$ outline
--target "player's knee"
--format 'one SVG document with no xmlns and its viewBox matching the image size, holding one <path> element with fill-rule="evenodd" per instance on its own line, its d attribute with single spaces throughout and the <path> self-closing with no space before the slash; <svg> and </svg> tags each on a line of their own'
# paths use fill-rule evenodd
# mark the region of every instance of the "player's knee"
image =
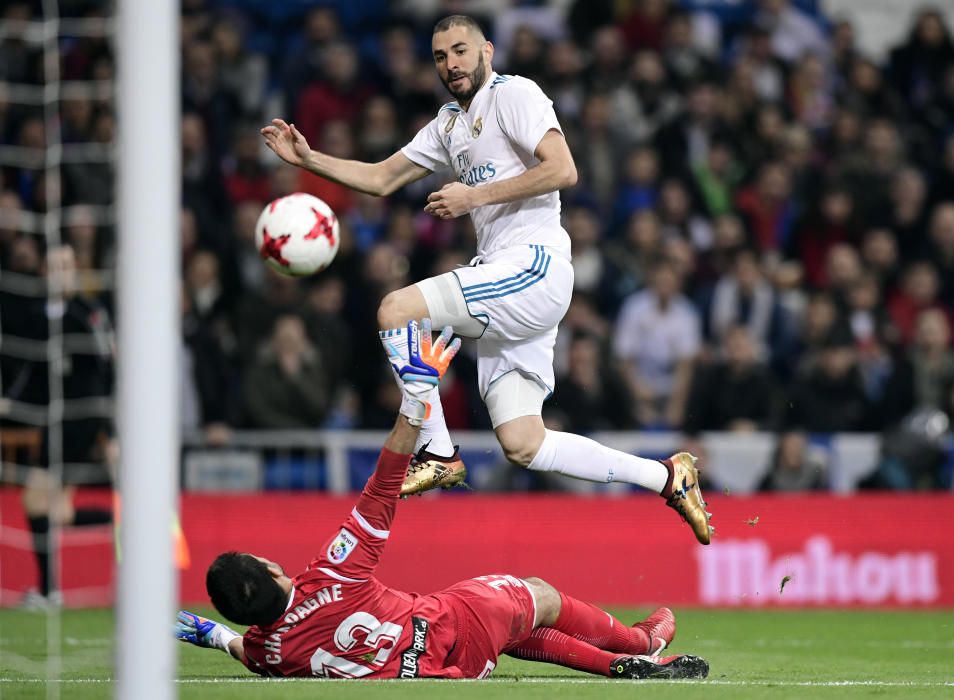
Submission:
<svg viewBox="0 0 954 700">
<path fill-rule="evenodd" d="M 401 290 L 397 290 L 389 293 L 383 298 L 379 306 L 377 314 L 377 318 L 379 329 L 384 330 L 396 328 L 402 326 L 406 321 L 402 313 L 401 294 Z"/>
<path fill-rule="evenodd" d="M 48 474 L 43 472 L 38 480 L 28 480 L 22 493 L 22 505 L 27 517 L 50 516 L 52 524 L 65 525 L 73 521 L 75 514 L 70 491 L 53 483 Z"/>
<path fill-rule="evenodd" d="M 28 487 L 23 490 L 21 497 L 23 509 L 29 517 L 46 514 L 49 509 L 49 499 L 47 491 Z"/>
<path fill-rule="evenodd" d="M 550 626 L 556 623 L 561 609 L 561 598 L 558 590 L 538 577 L 529 577 L 524 579 L 533 594 L 537 610 L 536 621 L 536 626 Z"/>
<path fill-rule="evenodd" d="M 539 450 L 545 436 L 545 430 L 539 430 L 532 429 L 533 426 L 523 425 L 519 419 L 498 427 L 496 433 L 506 459 L 513 464 L 527 468 L 531 463 Z"/>
<path fill-rule="evenodd" d="M 429 315 L 425 299 L 417 286 L 412 285 L 402 289 L 390 292 L 382 300 L 378 308 L 377 319 L 380 331 L 401 327 L 411 320 L 419 320 Z"/>
<path fill-rule="evenodd" d="M 48 471 L 36 468 L 30 468 L 27 473 L 27 477 L 21 495 L 23 508 L 28 516 L 47 515 L 51 509 L 50 504 L 56 500 L 56 496 L 60 490 Z"/>
<path fill-rule="evenodd" d="M 518 439 L 505 442 L 501 440 L 501 446 L 506 459 L 511 463 L 526 468 L 531 464 L 539 446 L 540 445 L 533 446 L 526 441 Z"/>
</svg>

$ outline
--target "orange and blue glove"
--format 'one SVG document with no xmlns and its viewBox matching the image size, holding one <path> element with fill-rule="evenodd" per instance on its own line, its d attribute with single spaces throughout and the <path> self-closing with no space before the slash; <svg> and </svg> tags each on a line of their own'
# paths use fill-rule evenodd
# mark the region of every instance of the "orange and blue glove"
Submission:
<svg viewBox="0 0 954 700">
<path fill-rule="evenodd" d="M 407 417 L 411 425 L 420 425 L 430 412 L 430 405 L 439 382 L 446 372 L 451 361 L 460 349 L 461 342 L 459 338 L 453 339 L 453 329 L 449 326 L 444 327 L 437 339 L 433 340 L 430 318 L 425 318 L 421 322 L 411 321 L 407 324 L 407 350 L 405 354 L 397 343 L 388 342 L 388 338 L 382 337 L 389 361 L 402 389 L 403 399 L 400 412 Z"/>
</svg>

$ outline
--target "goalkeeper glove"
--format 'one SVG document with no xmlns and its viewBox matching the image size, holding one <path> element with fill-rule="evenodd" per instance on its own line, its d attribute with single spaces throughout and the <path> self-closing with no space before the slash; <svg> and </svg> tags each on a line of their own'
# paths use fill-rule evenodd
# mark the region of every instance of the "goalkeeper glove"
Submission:
<svg viewBox="0 0 954 700">
<path fill-rule="evenodd" d="M 187 611 L 179 611 L 175 631 L 176 639 L 206 648 L 217 648 L 230 654 L 229 643 L 234 639 L 242 636 L 224 624 L 194 614 Z"/>
<path fill-rule="evenodd" d="M 420 425 L 427 416 L 439 381 L 444 375 L 451 361 L 458 351 L 461 343 L 459 338 L 449 343 L 453 335 L 453 329 L 449 326 L 444 327 L 437 340 L 432 342 L 431 320 L 425 317 L 419 326 L 417 321 L 410 321 L 407 326 L 408 353 L 406 358 L 392 343 L 386 343 L 385 347 L 393 370 L 401 383 L 404 398 L 400 411 L 412 425 Z"/>
</svg>

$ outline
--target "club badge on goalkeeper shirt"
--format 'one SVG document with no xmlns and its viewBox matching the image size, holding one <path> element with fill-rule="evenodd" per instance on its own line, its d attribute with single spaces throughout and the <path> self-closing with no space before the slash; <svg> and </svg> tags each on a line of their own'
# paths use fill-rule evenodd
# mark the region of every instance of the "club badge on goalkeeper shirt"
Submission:
<svg viewBox="0 0 954 700">
<path fill-rule="evenodd" d="M 358 542 L 357 538 L 346 529 L 342 528 L 330 544 L 327 553 L 328 559 L 335 564 L 339 564 L 343 563 L 357 546 Z"/>
</svg>

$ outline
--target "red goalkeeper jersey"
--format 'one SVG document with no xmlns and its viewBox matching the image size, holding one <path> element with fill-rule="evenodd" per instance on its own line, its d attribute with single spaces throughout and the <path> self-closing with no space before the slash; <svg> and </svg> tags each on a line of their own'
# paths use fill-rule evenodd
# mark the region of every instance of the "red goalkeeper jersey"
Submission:
<svg viewBox="0 0 954 700">
<path fill-rule="evenodd" d="M 293 578 L 292 597 L 283 616 L 269 627 L 252 626 L 244 636 L 245 663 L 250 670 L 267 676 L 374 677 L 463 677 L 460 668 L 445 663 L 453 650 L 458 634 L 458 615 L 442 594 L 425 595 L 411 594 L 389 588 L 374 577 L 375 568 L 385 548 L 400 489 L 410 457 L 385 450 L 380 455 L 375 473 L 369 480 L 349 518 L 326 541 L 319 554 L 302 573 Z"/>
</svg>

